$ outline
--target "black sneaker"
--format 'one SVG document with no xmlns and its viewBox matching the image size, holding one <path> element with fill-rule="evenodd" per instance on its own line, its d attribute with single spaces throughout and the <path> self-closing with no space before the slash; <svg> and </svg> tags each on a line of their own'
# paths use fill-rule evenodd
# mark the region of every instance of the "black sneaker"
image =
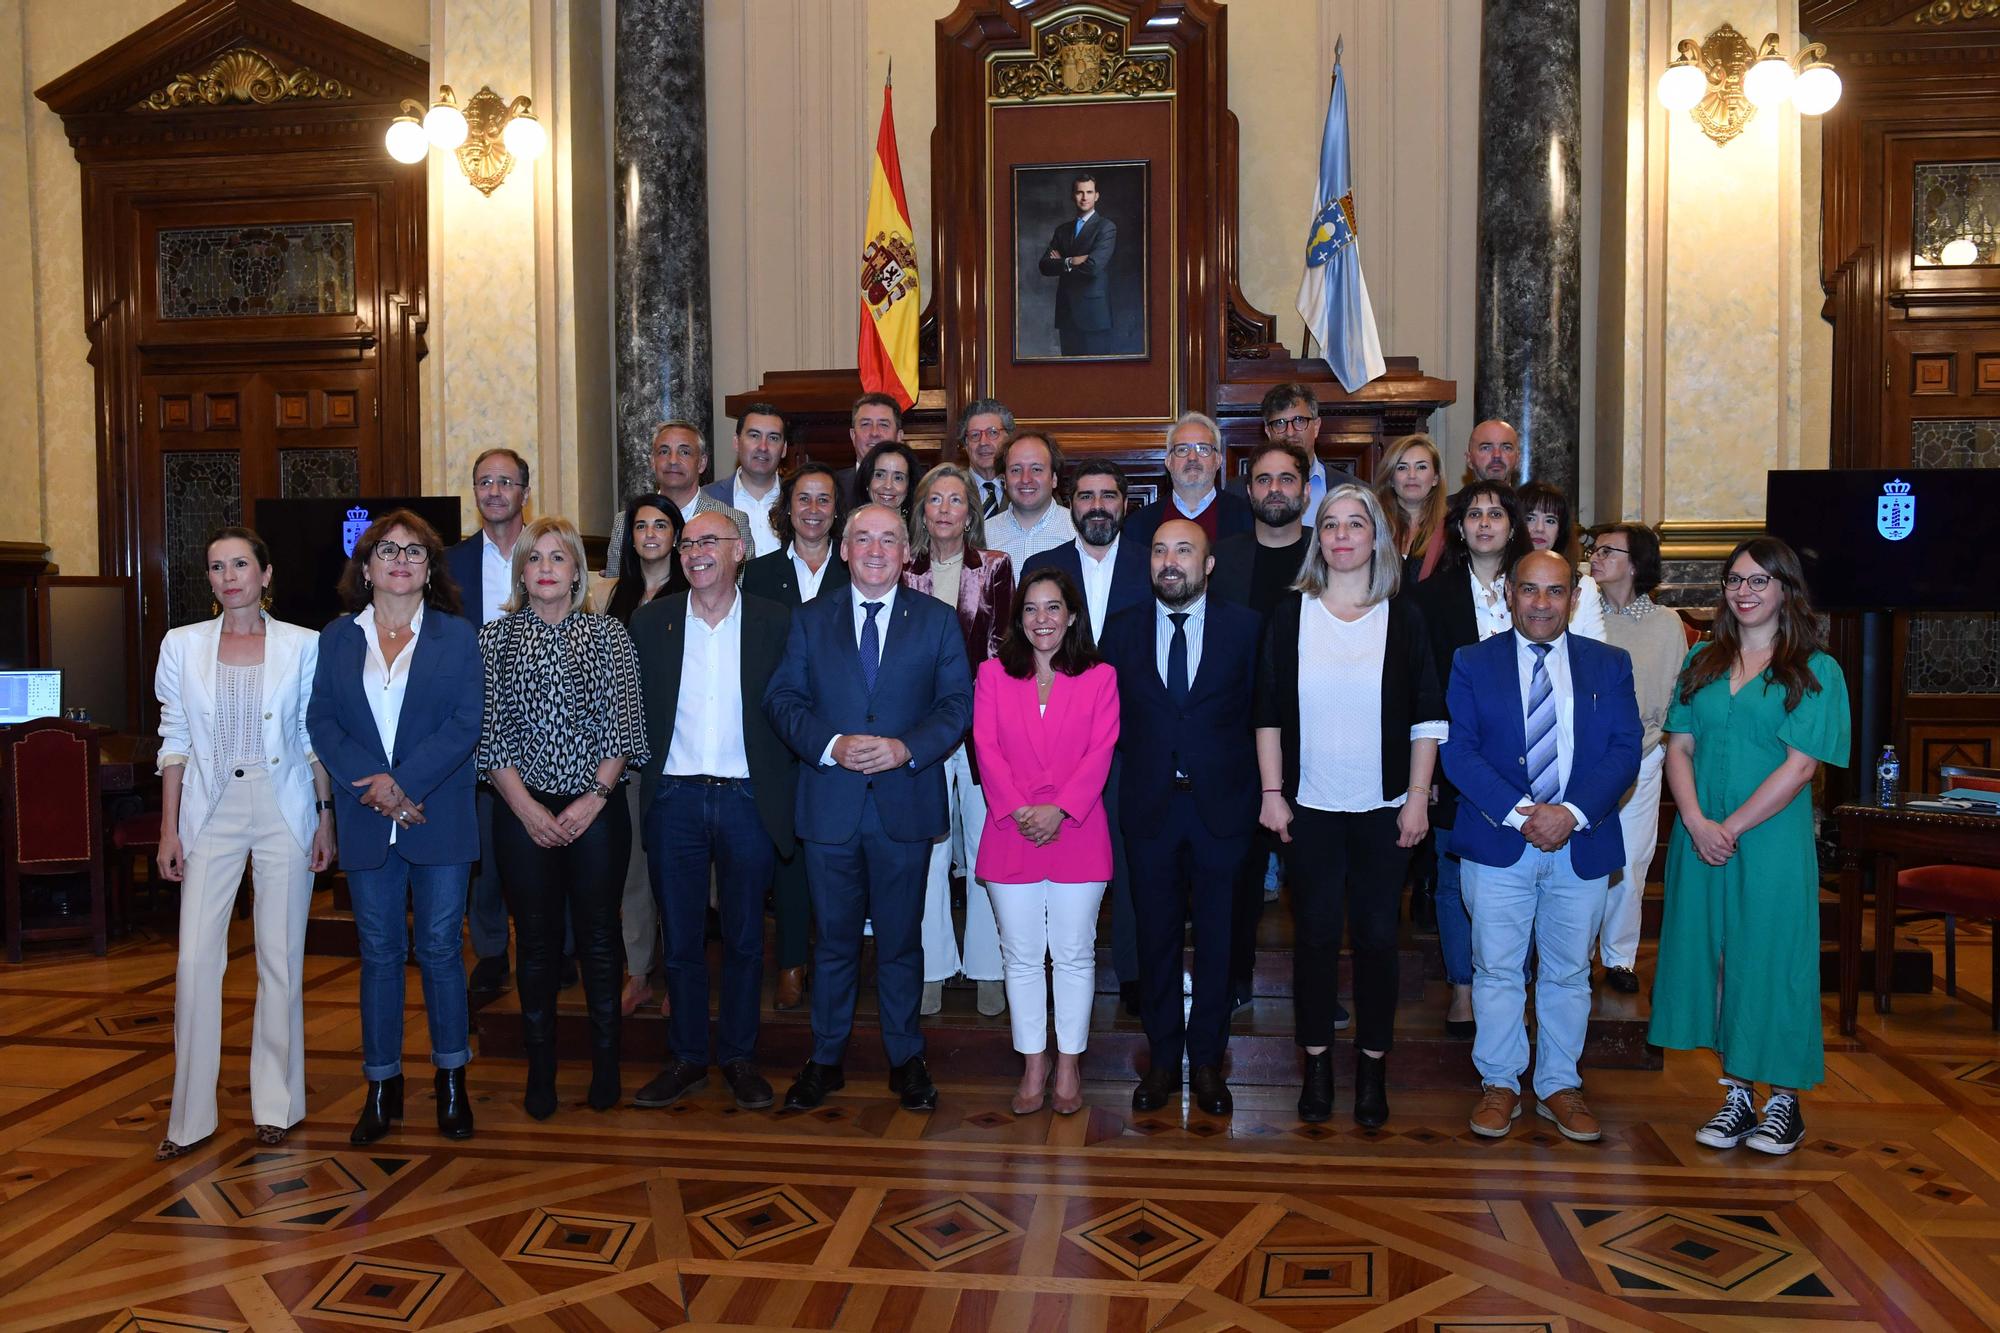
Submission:
<svg viewBox="0 0 2000 1333">
<path fill-rule="evenodd" d="M 1756 1128 L 1757 1122 L 1752 1095 L 1748 1088 L 1727 1082 L 1728 1093 L 1722 1107 L 1695 1135 L 1697 1142 L 1706 1147 L 1724 1149 L 1735 1148 Z"/>
<path fill-rule="evenodd" d="M 652 1109 L 668 1107 L 685 1097 L 706 1087 L 708 1079 L 707 1067 L 689 1062 L 676 1060 L 660 1074 L 650 1081 L 634 1095 L 633 1104 L 638 1107 Z"/>
<path fill-rule="evenodd" d="M 1766 1103 L 1759 1123 L 1742 1139 L 1745 1145 L 1757 1151 L 1772 1155 L 1787 1155 L 1799 1146 L 1804 1136 L 1804 1124 L 1797 1098 L 1791 1094 L 1774 1094 Z"/>
</svg>

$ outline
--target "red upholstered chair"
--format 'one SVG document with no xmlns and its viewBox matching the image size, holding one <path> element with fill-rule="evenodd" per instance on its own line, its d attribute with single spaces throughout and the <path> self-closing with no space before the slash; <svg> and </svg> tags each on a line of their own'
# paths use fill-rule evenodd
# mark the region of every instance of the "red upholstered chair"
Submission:
<svg viewBox="0 0 2000 1333">
<path fill-rule="evenodd" d="M 0 813 L 3 817 L 5 921 L 9 961 L 20 962 L 24 941 L 32 939 L 91 939 L 97 955 L 105 954 L 107 923 L 100 793 L 98 732 L 91 725 L 47 717 L 0 730 Z M 66 925 L 22 924 L 21 877 L 81 874 L 89 876 L 91 900 L 88 920 Z"/>
<path fill-rule="evenodd" d="M 1959 917 L 1988 920 L 1993 930 L 1992 967 L 1992 1027 L 2000 1032 L 2000 870 L 1962 865 L 1936 864 L 1903 869 L 1897 876 L 1896 901 L 1898 915 L 1916 918 L 1941 917 L 1945 924 L 1946 995 L 1956 996 L 1956 922 Z M 1943 787 L 2000 791 L 2000 770 L 1945 766 L 1940 771 Z"/>
</svg>

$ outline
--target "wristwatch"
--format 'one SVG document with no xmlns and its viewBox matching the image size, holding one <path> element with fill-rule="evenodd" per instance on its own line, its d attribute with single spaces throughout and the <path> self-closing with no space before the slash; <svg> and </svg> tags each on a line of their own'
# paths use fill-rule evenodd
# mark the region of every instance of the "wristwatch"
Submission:
<svg viewBox="0 0 2000 1333">
<path fill-rule="evenodd" d="M 595 779 L 587 790 L 587 794 L 594 794 L 608 801 L 612 794 L 612 789 Z"/>
</svg>

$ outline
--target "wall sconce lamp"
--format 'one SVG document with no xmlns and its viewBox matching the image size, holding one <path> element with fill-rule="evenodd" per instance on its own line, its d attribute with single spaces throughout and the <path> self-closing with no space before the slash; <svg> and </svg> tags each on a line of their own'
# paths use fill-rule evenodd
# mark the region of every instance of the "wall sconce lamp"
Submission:
<svg viewBox="0 0 2000 1333">
<path fill-rule="evenodd" d="M 461 111 L 451 86 L 440 85 L 438 98 L 427 111 L 413 100 L 404 99 L 402 109 L 385 134 L 385 148 L 395 160 L 411 165 L 423 161 L 432 148 L 455 153 L 462 172 L 474 187 L 489 197 L 505 179 L 517 159 L 527 162 L 539 156 L 546 146 L 546 132 L 533 113 L 531 99 L 522 95 L 505 104 L 489 86 L 482 86 Z"/>
<path fill-rule="evenodd" d="M 1759 108 L 1775 108 L 1789 99 L 1800 115 L 1819 116 L 1834 107 L 1841 94 L 1841 81 L 1833 65 L 1827 62 L 1824 43 L 1805 45 L 1794 62 L 1785 59 L 1776 33 L 1769 33 L 1754 52 L 1743 35 L 1726 22 L 1699 44 L 1688 38 L 1679 41 L 1676 58 L 1658 79 L 1657 92 L 1661 104 L 1671 111 L 1690 111 L 1697 124 L 1717 144 L 1727 143 L 1743 130 Z"/>
</svg>

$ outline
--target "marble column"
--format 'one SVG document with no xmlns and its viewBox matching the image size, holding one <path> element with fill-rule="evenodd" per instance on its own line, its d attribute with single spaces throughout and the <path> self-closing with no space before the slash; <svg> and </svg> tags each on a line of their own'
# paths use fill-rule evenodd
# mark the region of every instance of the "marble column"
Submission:
<svg viewBox="0 0 2000 1333">
<path fill-rule="evenodd" d="M 616 406 L 616 503 L 652 486 L 649 451 L 652 430 L 665 418 L 693 420 L 711 442 L 711 363 L 703 0 L 616 0 L 614 151 L 617 193 L 615 232 Z"/>
<path fill-rule="evenodd" d="M 1477 352 L 1474 399 L 1477 419 L 1505 418 L 1519 430 L 1524 475 L 1561 486 L 1576 503 L 1580 432 L 1582 211 L 1579 166 L 1582 138 L 1578 0 L 1483 0 L 1481 57 Z"/>
</svg>

